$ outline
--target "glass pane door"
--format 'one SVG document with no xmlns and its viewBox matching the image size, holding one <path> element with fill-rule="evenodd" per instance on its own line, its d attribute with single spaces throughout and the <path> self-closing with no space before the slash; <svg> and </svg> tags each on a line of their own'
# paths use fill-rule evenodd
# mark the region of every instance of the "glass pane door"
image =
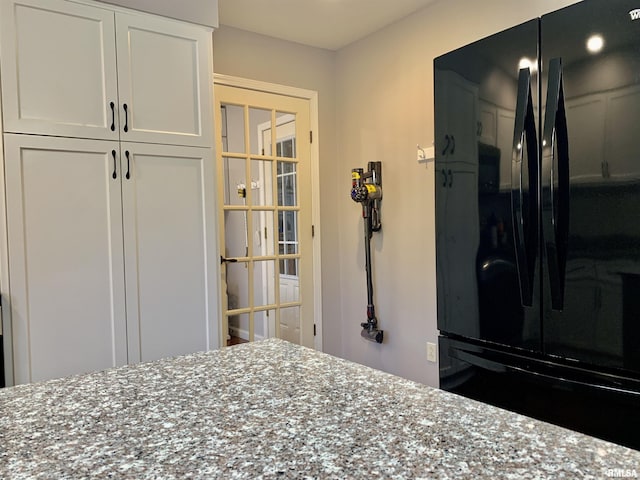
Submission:
<svg viewBox="0 0 640 480">
<path fill-rule="evenodd" d="M 216 113 L 218 117 L 218 162 L 221 202 L 221 258 L 224 290 L 222 296 L 226 303 L 223 313 L 223 332 L 238 341 L 250 341 L 273 337 L 282 338 L 295 343 L 313 346 L 313 296 L 312 275 L 310 154 L 308 102 L 301 99 L 225 86 L 216 85 Z"/>
</svg>

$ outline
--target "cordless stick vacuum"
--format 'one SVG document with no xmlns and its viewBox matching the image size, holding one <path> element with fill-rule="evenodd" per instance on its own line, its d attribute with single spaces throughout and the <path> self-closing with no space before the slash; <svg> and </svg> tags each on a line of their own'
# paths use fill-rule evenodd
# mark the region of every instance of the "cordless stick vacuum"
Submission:
<svg viewBox="0 0 640 480">
<path fill-rule="evenodd" d="M 367 340 L 379 343 L 383 343 L 383 331 L 378 329 L 373 300 L 373 287 L 371 265 L 371 250 L 370 241 L 373 233 L 381 230 L 381 225 L 379 208 L 382 197 L 381 180 L 381 162 L 369 162 L 367 172 L 360 168 L 352 169 L 352 182 L 351 197 L 354 201 L 362 204 L 362 214 L 364 222 L 365 246 L 365 263 L 367 282 L 367 294 L 368 298 L 367 311 L 367 321 L 362 323 L 361 336 Z"/>
</svg>

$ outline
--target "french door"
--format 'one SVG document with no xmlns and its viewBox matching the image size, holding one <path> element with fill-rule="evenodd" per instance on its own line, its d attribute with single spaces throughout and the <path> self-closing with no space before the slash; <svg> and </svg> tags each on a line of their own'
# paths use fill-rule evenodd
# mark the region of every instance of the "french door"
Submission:
<svg viewBox="0 0 640 480">
<path fill-rule="evenodd" d="M 223 335 L 228 333 L 248 341 L 276 337 L 310 347 L 314 347 L 314 317 L 313 256 L 311 211 L 310 114 L 308 100 L 236 87 L 215 84 L 216 133 L 220 215 L 220 233 L 223 312 Z"/>
</svg>

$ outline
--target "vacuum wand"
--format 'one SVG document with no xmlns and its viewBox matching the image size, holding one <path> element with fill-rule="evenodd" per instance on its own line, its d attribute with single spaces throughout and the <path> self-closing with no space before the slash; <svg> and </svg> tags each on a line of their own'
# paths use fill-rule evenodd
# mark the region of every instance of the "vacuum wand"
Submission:
<svg viewBox="0 0 640 480">
<path fill-rule="evenodd" d="M 362 212 L 364 227 L 365 266 L 367 283 L 367 321 L 360 324 L 362 328 L 361 336 L 370 341 L 378 343 L 383 343 L 383 331 L 378 329 L 378 324 L 375 312 L 372 274 L 371 247 L 370 243 L 373 232 L 381 229 L 379 210 L 379 203 L 382 198 L 381 179 L 381 162 L 369 162 L 369 169 L 366 173 L 361 169 L 352 169 L 352 185 L 351 196 L 353 200 L 362 204 Z"/>
<path fill-rule="evenodd" d="M 375 308 L 373 300 L 373 287 L 371 261 L 371 247 L 370 243 L 372 234 L 370 218 L 369 206 L 363 204 L 363 213 L 365 241 L 365 265 L 367 284 L 367 322 L 361 323 L 362 328 L 361 335 L 365 339 L 379 343 L 383 342 L 383 331 L 377 328 L 377 320 L 375 314 Z"/>
</svg>

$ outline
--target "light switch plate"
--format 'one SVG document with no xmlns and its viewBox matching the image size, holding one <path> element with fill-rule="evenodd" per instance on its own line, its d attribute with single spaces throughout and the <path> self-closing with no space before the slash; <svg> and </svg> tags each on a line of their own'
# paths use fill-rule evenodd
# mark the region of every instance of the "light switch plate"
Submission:
<svg viewBox="0 0 640 480">
<path fill-rule="evenodd" d="M 427 162 L 435 160 L 435 150 L 434 146 L 423 148 L 418 145 L 417 152 L 417 162 Z"/>
</svg>

